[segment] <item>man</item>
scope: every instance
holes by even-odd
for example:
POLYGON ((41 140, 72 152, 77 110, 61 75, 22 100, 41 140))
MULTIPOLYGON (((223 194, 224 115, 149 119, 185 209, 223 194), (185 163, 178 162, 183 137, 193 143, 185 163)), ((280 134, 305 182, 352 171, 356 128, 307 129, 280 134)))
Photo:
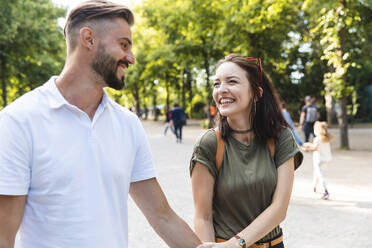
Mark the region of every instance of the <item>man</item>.
POLYGON ((299 127, 303 129, 305 137, 305 142, 309 142, 310 133, 311 134, 312 134, 314 138, 314 127, 313 129, 314 124, 319 118, 320 114, 319 113, 319 108, 315 103, 315 97, 307 96, 305 98, 305 105, 304 105, 301 110, 300 121, 299 127))
MULTIPOLYGON (((20 247, 25 248, 127 248, 127 199, 129 193, 144 214, 151 225, 170 247, 196 247, 201 243, 185 222, 176 215, 170 207, 157 181, 148 142, 141 124, 136 115, 109 99, 102 88, 106 86, 120 90, 124 85, 125 69, 135 61, 132 51, 131 26, 133 22, 133 16, 130 10, 123 6, 104 1, 90 1, 81 4, 71 11, 65 29, 67 45, 67 56, 64 68, 60 75, 52 78, 42 86, 21 97, 1 112, 0 124, 0 248, 10 248, 14 246, 16 232, 20 227, 20 247)), ((147 247, 145 243, 135 247, 147 247)))
POLYGON ((176 138, 177 143, 182 143, 182 131, 183 125, 187 124, 186 123, 186 115, 183 109, 183 108, 180 107, 178 103, 175 103, 171 111, 171 119, 173 123, 175 132, 176 138))

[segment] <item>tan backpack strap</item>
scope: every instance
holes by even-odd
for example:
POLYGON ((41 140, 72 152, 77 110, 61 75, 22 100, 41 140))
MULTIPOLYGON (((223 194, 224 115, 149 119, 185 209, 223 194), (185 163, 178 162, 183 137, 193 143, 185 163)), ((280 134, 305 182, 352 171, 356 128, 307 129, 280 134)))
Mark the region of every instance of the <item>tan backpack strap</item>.
POLYGON ((224 141, 221 136, 220 132, 217 127, 215 130, 217 141, 216 161, 217 172, 218 171, 219 171, 222 164, 224 152, 224 141))
POLYGON ((267 140, 267 144, 269 148, 270 152, 271 155, 274 160, 275 152, 275 142, 273 138, 271 138, 267 140))

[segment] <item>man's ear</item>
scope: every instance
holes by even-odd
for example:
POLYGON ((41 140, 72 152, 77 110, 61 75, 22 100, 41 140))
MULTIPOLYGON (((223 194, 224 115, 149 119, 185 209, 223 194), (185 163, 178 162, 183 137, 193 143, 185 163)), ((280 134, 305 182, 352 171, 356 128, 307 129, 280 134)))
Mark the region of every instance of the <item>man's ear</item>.
POLYGON ((94 47, 96 42, 97 42, 96 38, 96 34, 95 33, 91 28, 87 27, 84 27, 80 29, 80 41, 83 47, 87 48, 88 50, 92 50, 94 47))

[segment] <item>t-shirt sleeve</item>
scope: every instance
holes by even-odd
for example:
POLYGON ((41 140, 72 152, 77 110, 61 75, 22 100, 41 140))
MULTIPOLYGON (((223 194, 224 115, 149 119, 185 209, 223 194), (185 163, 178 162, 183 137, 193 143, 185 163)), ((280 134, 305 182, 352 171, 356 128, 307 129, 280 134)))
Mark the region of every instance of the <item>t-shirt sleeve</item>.
POLYGON ((7 113, 2 112, 0 115, 0 194, 5 195, 24 195, 28 194, 28 190, 30 185, 31 171, 32 144, 31 143, 30 136, 21 124, 7 113))
POLYGON ((213 178, 216 179, 218 172, 216 166, 216 158, 217 144, 217 140, 216 135, 214 130, 210 129, 198 139, 194 147, 193 153, 191 158, 190 165, 189 170, 190 168, 190 177, 192 174, 192 172, 196 163, 197 162, 198 162, 203 165, 206 166, 213 178))
POLYGON ((277 168, 279 167, 289 159, 294 156, 294 161, 295 169, 297 169, 301 164, 303 160, 303 155, 298 146, 296 142, 290 129, 288 128, 283 128, 276 143, 275 152, 275 163, 277 168))
POLYGON ((136 119, 136 127, 134 131, 137 133, 137 149, 135 158, 134 165, 131 176, 131 182, 141 181, 144 180, 156 177, 156 173, 155 169, 152 155, 149 143, 144 129, 142 125, 138 119, 136 119))
POLYGON ((301 108, 301 112, 305 112, 306 113, 307 106, 305 105, 301 108))

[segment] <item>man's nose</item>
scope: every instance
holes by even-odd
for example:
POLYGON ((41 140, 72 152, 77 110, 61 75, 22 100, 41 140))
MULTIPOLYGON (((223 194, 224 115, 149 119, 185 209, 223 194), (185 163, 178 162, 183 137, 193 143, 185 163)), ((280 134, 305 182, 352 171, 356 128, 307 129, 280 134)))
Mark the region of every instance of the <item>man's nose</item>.
POLYGON ((127 60, 129 64, 135 64, 135 58, 133 53, 131 52, 126 56, 126 60, 127 60))

